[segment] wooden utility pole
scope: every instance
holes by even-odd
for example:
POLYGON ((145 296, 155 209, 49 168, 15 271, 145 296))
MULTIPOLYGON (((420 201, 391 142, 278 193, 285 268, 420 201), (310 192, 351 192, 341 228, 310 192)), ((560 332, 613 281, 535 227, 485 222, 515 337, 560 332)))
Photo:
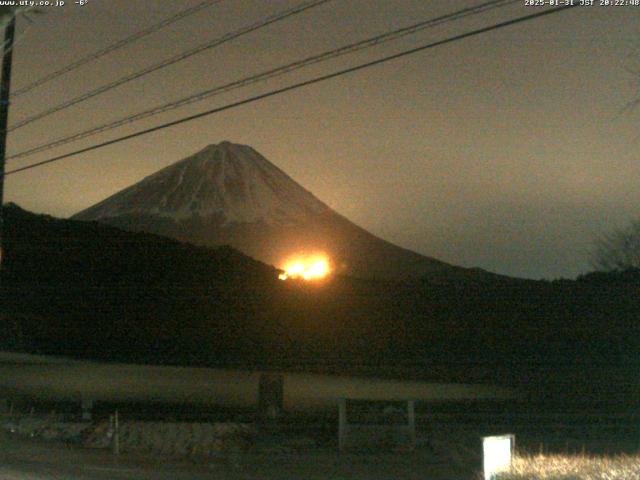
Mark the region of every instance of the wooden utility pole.
POLYGON ((9 105, 13 49, 15 34, 16 17, 14 12, 13 16, 5 28, 5 35, 2 65, 2 75, 0 85, 0 270, 2 269, 3 257, 3 199, 5 174, 6 144, 7 137, 9 105))

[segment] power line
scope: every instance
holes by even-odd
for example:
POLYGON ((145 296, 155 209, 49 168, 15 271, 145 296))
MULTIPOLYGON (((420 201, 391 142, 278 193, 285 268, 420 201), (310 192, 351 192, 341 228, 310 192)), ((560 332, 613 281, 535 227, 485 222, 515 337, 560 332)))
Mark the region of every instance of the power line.
POLYGON ((13 93, 12 97, 18 97, 50 81, 76 69, 88 63, 96 60, 108 54, 118 50, 133 42, 143 38, 164 28, 178 21, 225 0, 205 0, 194 6, 183 10, 172 16, 167 18, 160 22, 133 34, 125 38, 102 49, 88 55, 25 86, 13 93))
POLYGON ((105 132, 127 124, 131 123, 221 94, 259 82, 283 75, 302 68, 379 45, 420 31, 454 21, 468 16, 480 14, 492 9, 500 8, 521 0, 494 0, 438 17, 423 21, 338 48, 334 49, 245 78, 190 95, 181 99, 163 104, 150 109, 67 136, 42 144, 12 155, 8 159, 22 158, 105 132))
POLYGON ((189 58, 204 51, 211 49, 237 38, 315 7, 333 0, 311 0, 302 3, 293 8, 279 12, 249 26, 243 28, 201 45, 137 72, 120 78, 112 82, 39 113, 20 121, 9 128, 10 132, 60 111, 97 96, 124 84, 189 58))
POLYGON ((28 170, 115 144, 174 126, 192 121, 240 106, 268 98, 327 80, 358 71, 393 60, 411 55, 432 48, 503 28, 567 10, 579 5, 568 5, 556 8, 544 10, 537 13, 527 15, 461 34, 397 53, 341 70, 274 90, 189 116, 107 141, 22 167, 6 172, 5 176, 28 170))

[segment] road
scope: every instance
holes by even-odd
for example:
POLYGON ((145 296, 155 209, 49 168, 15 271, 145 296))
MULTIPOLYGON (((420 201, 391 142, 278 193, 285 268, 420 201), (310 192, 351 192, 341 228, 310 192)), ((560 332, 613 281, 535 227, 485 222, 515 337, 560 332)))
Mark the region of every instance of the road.
POLYGON ((467 478, 459 471, 454 471, 448 466, 416 453, 361 455, 354 454, 342 455, 332 451, 320 451, 297 454, 286 453, 258 454, 228 454, 218 459, 200 464, 184 462, 174 463, 158 457, 122 456, 117 459, 107 451, 99 451, 23 439, 4 433, 0 433, 0 480, 205 480, 278 480, 283 479, 330 480, 445 480, 467 478))
POLYGON ((0 480, 112 480, 125 479, 129 480, 166 479, 214 479, 219 478, 207 467, 184 464, 160 464, 141 457, 124 456, 118 459, 106 451, 89 450, 73 446, 68 446, 24 439, 5 433, 0 433, 0 480))

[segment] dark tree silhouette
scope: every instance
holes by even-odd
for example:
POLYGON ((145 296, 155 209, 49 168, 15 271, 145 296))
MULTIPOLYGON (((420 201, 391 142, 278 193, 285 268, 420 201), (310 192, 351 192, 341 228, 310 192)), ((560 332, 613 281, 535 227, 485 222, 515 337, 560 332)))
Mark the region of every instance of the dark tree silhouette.
POLYGON ((621 271, 640 268, 640 218, 630 223, 627 227, 614 230, 610 233, 604 235, 596 240, 592 254, 591 263, 594 268, 601 271, 621 271))

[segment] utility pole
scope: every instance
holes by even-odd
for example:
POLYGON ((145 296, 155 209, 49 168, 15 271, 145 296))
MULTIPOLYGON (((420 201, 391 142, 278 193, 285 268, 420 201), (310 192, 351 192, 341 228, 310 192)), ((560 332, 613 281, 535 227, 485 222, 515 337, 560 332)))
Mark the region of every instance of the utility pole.
POLYGON ((6 149, 7 138, 9 105, 12 63, 16 19, 15 12, 12 12, 13 16, 5 28, 5 35, 2 65, 2 75, 0 83, 0 272, 2 268, 3 258, 3 235, 4 231, 3 224, 3 200, 5 173, 6 149))

